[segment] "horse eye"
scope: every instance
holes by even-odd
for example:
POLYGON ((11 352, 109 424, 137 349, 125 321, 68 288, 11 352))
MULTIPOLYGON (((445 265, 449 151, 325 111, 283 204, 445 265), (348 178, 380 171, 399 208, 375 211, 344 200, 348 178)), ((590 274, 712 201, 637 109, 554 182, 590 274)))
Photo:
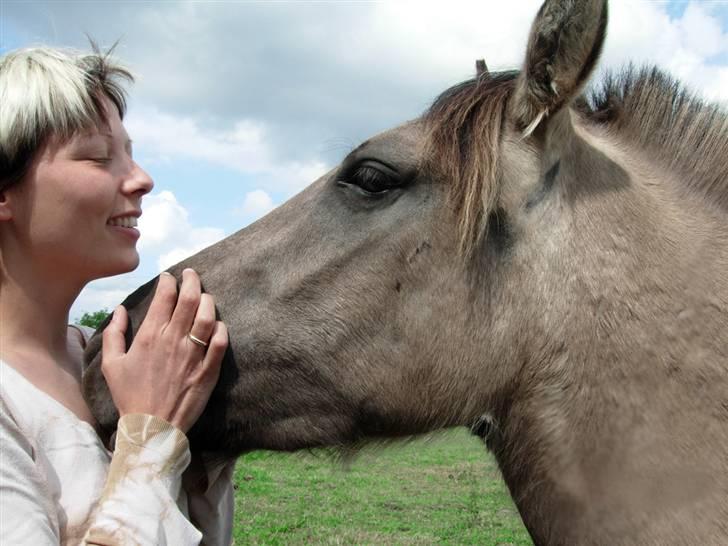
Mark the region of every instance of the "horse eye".
POLYGON ((391 169, 367 162, 360 165, 341 181, 344 183, 355 186, 367 194, 374 195, 380 195, 385 193, 391 189, 400 185, 399 179, 394 172, 386 172, 391 169))
POLYGON ((354 183, 364 190, 371 193, 380 193, 386 191, 391 188, 392 184, 391 185, 390 177, 373 167, 369 166, 363 166, 356 170, 351 182, 354 183))

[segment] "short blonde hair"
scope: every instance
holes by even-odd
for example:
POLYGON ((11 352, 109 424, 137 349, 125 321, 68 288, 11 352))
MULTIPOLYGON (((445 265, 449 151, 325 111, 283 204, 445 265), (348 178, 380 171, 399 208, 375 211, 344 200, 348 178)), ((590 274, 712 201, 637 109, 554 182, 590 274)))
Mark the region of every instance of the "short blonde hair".
POLYGON ((114 103, 123 119, 126 108, 126 92, 121 83, 133 81, 133 76, 127 69, 112 60, 109 53, 102 53, 92 43, 93 51, 89 53, 44 47, 20 49, 0 57, 0 191, 20 181, 25 174, 36 152, 48 137, 70 138, 74 133, 106 122, 106 113, 100 98, 105 95, 114 103))

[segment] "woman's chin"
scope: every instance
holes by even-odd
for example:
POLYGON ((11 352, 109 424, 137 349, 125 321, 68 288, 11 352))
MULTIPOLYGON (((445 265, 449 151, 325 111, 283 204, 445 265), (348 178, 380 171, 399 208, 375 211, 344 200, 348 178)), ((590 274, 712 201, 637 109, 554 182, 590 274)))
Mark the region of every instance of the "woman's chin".
POLYGON ((114 259, 110 259, 104 262, 97 272, 94 278, 103 278, 122 274, 130 272, 136 269, 140 262, 138 252, 134 251, 127 254, 129 255, 116 255, 114 259))
POLYGON ((131 272, 137 268, 140 262, 139 256, 135 251, 133 256, 131 256, 126 260, 124 262, 120 262, 119 267, 119 274, 131 272))

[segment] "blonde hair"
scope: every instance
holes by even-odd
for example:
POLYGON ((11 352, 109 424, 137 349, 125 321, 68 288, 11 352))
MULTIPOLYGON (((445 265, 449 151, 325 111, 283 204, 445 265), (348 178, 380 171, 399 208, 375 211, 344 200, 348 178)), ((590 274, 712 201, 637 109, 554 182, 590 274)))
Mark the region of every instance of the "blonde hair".
POLYGON ((37 150, 51 136, 67 139, 76 132, 107 122, 101 96, 107 96, 117 108, 122 119, 126 109, 126 92, 121 83, 134 81, 129 70, 112 60, 109 53, 101 53, 93 43, 93 51, 89 53, 43 47, 20 49, 0 57, 0 160, 0 191, 20 181, 26 172, 37 150))

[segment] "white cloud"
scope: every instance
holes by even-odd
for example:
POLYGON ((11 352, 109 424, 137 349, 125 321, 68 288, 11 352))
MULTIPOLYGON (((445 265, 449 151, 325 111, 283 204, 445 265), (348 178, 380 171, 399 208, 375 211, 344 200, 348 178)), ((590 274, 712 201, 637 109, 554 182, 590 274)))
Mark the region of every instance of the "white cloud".
POLYGON ((704 87, 703 94, 710 99, 719 100, 728 106, 728 66, 716 68, 711 75, 710 80, 704 87))
POLYGON ((276 188, 289 195, 301 189, 326 172, 327 167, 319 158, 308 161, 282 161, 276 157, 266 124, 250 120, 240 120, 230 129, 217 130, 204 127, 200 121, 190 117, 183 117, 161 112, 155 108, 145 108, 131 113, 125 121, 129 133, 133 135, 136 146, 144 150, 146 156, 152 160, 197 159, 234 169, 242 173, 254 175, 266 182, 274 183, 276 188))
MULTIPOLYGON (((474 59, 484 57, 491 69, 518 68, 523 59, 528 31, 542 0, 522 0, 505 3, 475 1, 433 2, 385 2, 301 7, 293 4, 283 10, 261 5, 226 4, 223 10, 206 4, 160 5, 146 8, 146 22, 165 19, 167 31, 156 48, 133 49, 144 78, 138 90, 151 106, 132 109, 128 127, 141 148, 161 158, 185 157, 207 161, 260 177, 267 192, 289 194, 302 188, 325 170, 327 161, 319 157, 326 139, 367 136, 419 114, 442 89, 474 74, 474 59), (188 37, 184 43, 171 39, 178 34, 188 37), (172 62, 184 57, 189 63, 172 62)), ((641 0, 610 1, 610 21, 602 66, 618 67, 628 62, 657 64, 711 98, 728 99, 728 87, 716 85, 716 78, 727 65, 715 65, 716 57, 728 52, 728 34, 720 15, 709 3, 689 2, 680 18, 670 18, 666 3, 641 0)))
POLYGON ((269 162, 270 151, 264 142, 265 134, 264 124, 246 120, 238 121, 232 129, 219 131, 204 128, 199 120, 189 117, 176 116, 162 112, 155 108, 141 108, 131 112, 125 122, 128 130, 134 137, 135 145, 145 150, 145 154, 151 155, 155 154, 161 157, 180 156, 208 161, 243 171, 254 172, 266 169, 269 162))
POLYGON ((240 207, 236 210, 237 214, 246 220, 246 223, 250 223, 263 216, 275 208, 273 200, 268 193, 263 190, 255 190, 246 194, 240 207))
MULTIPOLYGON (((475 59, 482 57, 495 69, 517 67, 521 64, 529 28, 542 0, 521 0, 513 2, 454 1, 450 2, 412 1, 289 6, 284 11, 263 6, 235 5, 220 11, 198 3, 188 9, 154 8, 160 18, 163 11, 170 34, 189 37, 181 47, 178 41, 161 51, 143 51, 144 66, 153 65, 156 55, 165 60, 165 77, 158 81, 167 96, 182 97, 189 104, 209 96, 207 107, 199 110, 227 119, 255 115, 287 125, 286 130, 297 131, 302 118, 342 128, 355 122, 356 115, 374 118, 394 104, 401 108, 408 101, 431 98, 445 87, 473 74, 475 59), (169 61, 181 54, 177 47, 187 48, 190 66, 169 61), (222 75, 233 79, 221 86, 222 75), (236 51, 235 60, 229 59, 229 51, 236 51), (238 25, 240 34, 230 32, 238 25), (221 62, 208 63, 213 57, 221 62)), ((709 59, 727 50, 725 24, 712 2, 688 2, 681 18, 670 18, 667 3, 645 0, 611 0, 607 54, 616 65, 631 60, 655 62, 698 86, 704 85, 703 68, 710 70, 709 59)))
POLYGON ((541 0, 526 0, 504 3, 461 0, 445 4, 433 1, 383 2, 372 3, 369 15, 353 24, 333 30, 347 47, 331 48, 331 53, 346 69, 359 71, 370 75, 372 79, 394 78, 407 85, 451 85, 474 74, 476 58, 484 58, 491 69, 516 68, 520 65, 530 24, 541 3, 541 0))
POLYGON ((98 280, 87 285, 75 301, 70 311, 69 319, 73 322, 81 318, 84 313, 98 311, 104 309, 111 311, 139 286, 149 280, 153 275, 146 276, 137 272, 130 273, 98 280))
POLYGON ((269 171, 268 175, 275 187, 282 187, 286 189, 286 193, 291 195, 301 190, 325 174, 331 168, 322 161, 314 160, 304 163, 293 161, 279 166, 275 166, 269 171))
POLYGON ((655 2, 638 2, 622 0, 610 3, 610 19, 602 66, 620 67, 630 61, 638 65, 647 64, 656 64, 707 98, 718 100, 728 100, 728 88, 715 83, 727 66, 714 64, 713 58, 728 51, 728 32, 723 30, 719 16, 708 6, 693 2, 687 5, 682 17, 670 20, 664 4, 655 2))
POLYGON ((143 214, 139 221, 139 228, 141 235, 138 245, 139 251, 157 256, 156 260, 159 272, 224 238, 224 230, 214 227, 196 227, 190 224, 188 211, 178 202, 174 194, 168 190, 145 197, 144 202, 143 214))
POLYGON ((225 235, 223 230, 216 228, 195 228, 190 230, 185 238, 176 242, 174 247, 160 256, 157 261, 158 267, 160 272, 213 244, 221 240, 225 235))
POLYGON ((684 40, 684 48, 693 52, 698 56, 708 58, 719 54, 728 50, 728 34, 722 32, 720 21, 716 16, 710 13, 710 8, 697 3, 689 3, 686 8, 683 16, 678 23, 681 35, 684 40))
MULTIPOLYGON (((523 0, 516 2, 499 3, 478 1, 432 2, 380 2, 372 4, 370 17, 344 29, 349 36, 349 43, 365 47, 340 48, 331 53, 373 76, 383 73, 405 81, 415 76, 426 82, 436 81, 439 74, 447 75, 446 86, 474 73, 474 59, 484 57, 491 69, 519 68, 523 59, 529 28, 543 0, 523 0)), ((620 66, 630 61, 654 63, 702 88, 706 82, 704 73, 715 73, 716 66, 710 63, 715 57, 728 52, 728 32, 725 20, 710 2, 689 1, 681 17, 671 18, 667 10, 667 3, 647 0, 611 0, 609 6, 609 24, 603 61, 613 66, 620 66)))
POLYGON ((168 245, 170 241, 185 237, 189 229, 188 213, 186 209, 180 205, 171 191, 163 191, 157 194, 148 195, 144 199, 143 213, 139 221, 139 228, 141 235, 138 245, 138 250, 154 249, 164 245, 168 245))

